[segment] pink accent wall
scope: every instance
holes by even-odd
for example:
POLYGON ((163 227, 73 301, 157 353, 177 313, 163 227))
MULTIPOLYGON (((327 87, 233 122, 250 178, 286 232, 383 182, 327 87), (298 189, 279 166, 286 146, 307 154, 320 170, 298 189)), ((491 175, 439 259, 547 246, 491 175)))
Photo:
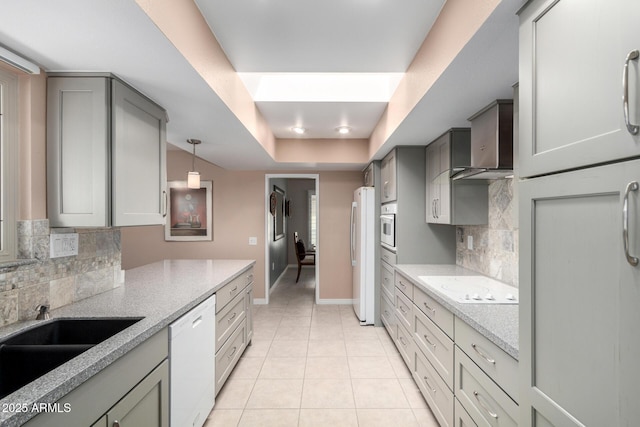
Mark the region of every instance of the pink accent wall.
MULTIPOLYGON (((201 180, 213 180, 213 242, 165 242, 163 226, 129 227, 121 228, 122 256, 122 268, 128 269, 166 258, 175 259, 185 258, 256 259, 254 298, 264 298, 265 268, 265 174, 270 171, 230 171, 198 159, 195 166, 201 174, 201 180), (259 243, 255 246, 248 246, 249 236, 256 236, 259 243)), ((349 224, 350 206, 353 192, 362 182, 362 172, 319 172, 320 191, 319 196, 319 242, 320 248, 319 263, 321 285, 320 299, 342 299, 351 298, 351 266, 349 260, 349 224)), ((169 151, 167 158, 167 172, 169 180, 184 180, 191 165, 191 155, 182 151, 169 151)))
POLYGON ((368 144, 368 140, 364 139, 276 139, 275 161, 285 163, 289 162, 320 163, 364 164, 369 162, 368 144))

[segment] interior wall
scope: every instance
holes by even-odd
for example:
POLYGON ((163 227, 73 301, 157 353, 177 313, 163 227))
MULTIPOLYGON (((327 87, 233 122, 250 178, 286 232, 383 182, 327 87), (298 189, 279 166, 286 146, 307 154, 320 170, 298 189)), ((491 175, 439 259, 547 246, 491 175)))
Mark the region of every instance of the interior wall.
POLYGON ((291 215, 288 219, 287 245, 289 249, 288 258, 288 265, 297 265, 296 255, 293 245, 294 240, 293 233, 298 231, 298 235, 308 249, 310 243, 309 232, 309 213, 308 192, 311 191, 315 193, 315 181, 312 179, 287 179, 288 197, 290 201, 291 209, 291 215))
MULTIPOLYGON (((127 227, 121 228, 122 266, 125 270, 164 259, 183 259, 187 258, 204 259, 256 259, 254 297, 258 299, 264 298, 265 270, 265 174, 270 171, 230 171, 197 159, 196 168, 201 174, 202 180, 213 180, 213 241, 197 242, 164 242, 164 226, 127 227), (248 237, 257 237, 257 245, 248 245, 248 237)), ((362 173, 358 171, 340 172, 319 172, 320 193, 319 198, 319 232, 318 241, 321 246, 318 267, 321 281, 320 299, 351 299, 351 266, 349 260, 349 223, 350 207, 353 191, 362 183, 362 173)), ((167 180, 185 180, 187 172, 191 167, 191 154, 180 150, 167 152, 167 180)))
MULTIPOLYGON (((268 223, 268 233, 267 233, 269 244, 269 259, 271 264, 269 276, 269 287, 272 287, 287 267, 288 263, 288 247, 287 243, 289 240, 289 222, 287 216, 283 217, 284 225, 284 237, 274 241, 274 221, 271 215, 268 223)), ((269 178, 269 191, 275 191, 274 185, 284 191, 284 199, 287 200, 290 196, 288 189, 288 180, 285 178, 269 178)))

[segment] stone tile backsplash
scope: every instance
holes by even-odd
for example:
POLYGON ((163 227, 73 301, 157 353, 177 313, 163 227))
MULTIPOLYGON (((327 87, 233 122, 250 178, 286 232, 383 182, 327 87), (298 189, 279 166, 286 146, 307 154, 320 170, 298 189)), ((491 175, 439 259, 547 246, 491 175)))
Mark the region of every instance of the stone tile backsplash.
POLYGON ((476 226, 457 226, 456 264, 487 275, 514 286, 518 286, 518 232, 515 203, 513 188, 514 179, 494 180, 489 184, 488 224, 476 226), (473 249, 468 249, 468 237, 471 236, 473 241, 473 249), (462 242, 459 237, 463 236, 462 242))
POLYGON ((0 267, 0 327, 22 320, 34 319, 36 315, 36 307, 42 304, 48 304, 54 309, 106 291, 120 285, 121 258, 120 229, 82 229, 70 230, 79 234, 78 255, 51 259, 49 255, 50 234, 71 231, 67 229, 50 229, 48 220, 18 221, 18 260, 34 260, 32 262, 10 267, 0 267))

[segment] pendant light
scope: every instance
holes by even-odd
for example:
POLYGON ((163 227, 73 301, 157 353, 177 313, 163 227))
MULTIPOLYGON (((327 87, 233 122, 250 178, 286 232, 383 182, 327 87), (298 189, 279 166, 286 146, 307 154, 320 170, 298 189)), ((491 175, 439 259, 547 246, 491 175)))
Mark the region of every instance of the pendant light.
POLYGON ((195 152, 196 146, 202 142, 197 139, 187 139, 188 143, 193 145, 192 170, 188 172, 187 181, 187 187, 193 189, 200 189, 200 174, 195 169, 195 152))

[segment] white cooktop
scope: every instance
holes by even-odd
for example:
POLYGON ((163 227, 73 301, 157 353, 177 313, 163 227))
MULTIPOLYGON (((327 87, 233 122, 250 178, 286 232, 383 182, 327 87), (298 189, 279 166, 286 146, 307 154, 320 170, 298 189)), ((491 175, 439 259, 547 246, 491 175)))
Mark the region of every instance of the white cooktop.
POLYGON ((419 278, 433 290, 444 295, 458 303, 485 304, 518 304, 519 297, 518 288, 514 287, 484 276, 419 276, 419 278))

